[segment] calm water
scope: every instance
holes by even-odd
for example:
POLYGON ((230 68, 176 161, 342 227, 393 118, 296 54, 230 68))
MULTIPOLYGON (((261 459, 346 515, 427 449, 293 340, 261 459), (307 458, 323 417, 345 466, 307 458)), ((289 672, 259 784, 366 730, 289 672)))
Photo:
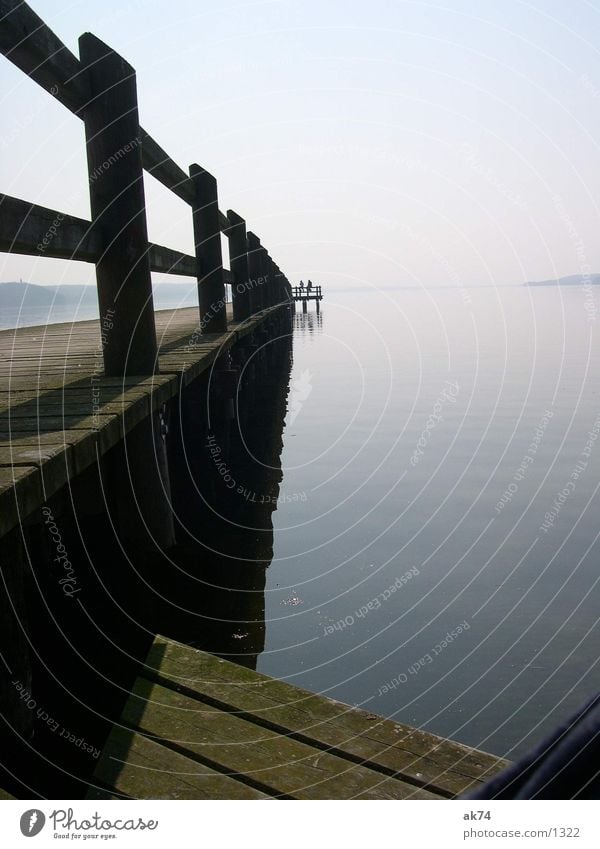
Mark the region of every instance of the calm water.
POLYGON ((595 323, 589 320, 600 300, 600 286, 589 296, 577 288, 522 288, 327 292, 321 315, 296 313, 293 337, 271 347, 269 366, 252 363, 244 370, 243 414, 219 427, 216 435, 239 493, 226 490, 206 446, 211 426, 192 417, 186 423, 199 498, 180 493, 177 510, 190 536, 169 557, 178 570, 158 569, 164 604, 153 629, 229 657, 294 684, 481 748, 514 758, 598 688, 598 599, 600 448, 600 386, 596 372, 600 354, 595 323))
MULTIPOLYGON (((20 305, 13 307, 3 307, 0 311, 0 330, 9 328, 98 319, 99 314, 95 287, 89 286, 84 296, 72 303, 62 304, 57 301, 46 306, 31 306, 30 298, 25 295, 20 305)), ((159 310, 194 306, 197 304, 196 283, 189 283, 189 291, 179 284, 175 297, 169 290, 169 284, 160 283, 153 286, 154 309, 159 310)), ((28 292, 24 285, 24 293, 28 292)))
POLYGON ((264 647, 257 669, 292 683, 488 750, 515 756, 598 688, 598 599, 600 446, 594 441, 600 426, 599 348, 595 324, 587 319, 594 305, 579 288, 502 289, 328 293, 321 315, 296 313, 293 364, 281 459, 283 474, 274 522, 274 558, 266 573, 264 647))

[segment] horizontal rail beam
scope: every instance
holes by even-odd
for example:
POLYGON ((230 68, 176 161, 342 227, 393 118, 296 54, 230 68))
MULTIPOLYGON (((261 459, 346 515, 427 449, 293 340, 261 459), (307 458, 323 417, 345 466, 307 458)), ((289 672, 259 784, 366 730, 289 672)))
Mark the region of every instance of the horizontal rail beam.
POLYGON ((102 251, 102 245, 99 234, 93 230, 91 222, 5 195, 0 195, 0 213, 2 221, 0 232, 0 251, 8 253, 70 259, 88 262, 96 262, 102 251))
MULTIPOLYGON (((90 89, 87 75, 83 73, 81 63, 59 38, 29 6, 21 0, 0 0, 0 51, 15 65, 78 117, 83 118, 82 112, 90 101, 90 89)), ((192 207, 194 203, 194 189, 185 171, 176 164, 147 131, 140 126, 143 168, 168 189, 192 207)), ((219 210, 219 224, 222 232, 230 227, 227 216, 219 210)))
MULTIPOLYGON (((100 234, 89 221, 9 196, 0 194, 0 212, 2 219, 0 234, 0 252, 33 256, 40 256, 96 263, 103 253, 104 248, 100 234)), ((194 277, 198 276, 195 257, 169 248, 150 243, 148 247, 151 270, 155 272, 194 277)))
MULTIPOLYGON (((86 110, 93 107, 89 74, 80 61, 38 15, 22 0, 0 0, 0 51, 16 66, 80 119, 84 119, 86 110)), ((0 251, 9 253, 96 262, 104 250, 100 233, 93 229, 91 222, 4 195, 0 195, 3 221, 0 236, 0 251)), ((195 207, 195 190, 188 174, 174 162, 158 143, 140 125, 139 134, 143 169, 190 206, 195 207)), ((163 273, 199 277, 195 257, 157 245, 148 244, 151 270, 163 273)), ((217 209, 218 228, 225 235, 232 223, 221 210, 217 209)), ((232 285, 235 275, 223 268, 223 281, 232 285)))
POLYGON ((194 190, 188 175, 179 167, 145 130, 140 127, 140 137, 142 145, 142 161, 144 169, 175 194, 190 205, 194 204, 194 190))
POLYGON ((90 98, 87 78, 82 74, 79 61, 68 49, 56 35, 28 5, 20 0, 0 0, 0 51, 15 65, 54 97, 68 109, 76 114, 83 108, 90 98))
POLYGON ((195 257, 155 244, 149 244, 150 267, 153 272, 160 272, 168 274, 180 275, 193 277, 197 277, 197 265, 195 257))

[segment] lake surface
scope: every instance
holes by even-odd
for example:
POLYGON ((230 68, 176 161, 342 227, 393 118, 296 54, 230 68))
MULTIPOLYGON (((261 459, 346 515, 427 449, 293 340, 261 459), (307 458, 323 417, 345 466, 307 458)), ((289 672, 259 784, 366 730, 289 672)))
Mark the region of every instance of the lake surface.
POLYGON ((281 457, 283 474, 274 522, 274 557, 266 573, 264 650, 258 659, 258 670, 301 686, 490 751, 515 757, 598 688, 598 600, 600 447, 596 440, 600 426, 599 344, 593 313, 600 289, 586 295, 579 287, 325 293, 321 315, 296 313, 290 390, 281 457))
MULTIPOLYGON (((594 318, 600 287, 587 294, 577 287, 501 288, 326 292, 321 314, 296 312, 292 337, 273 347, 269 369, 255 369, 263 390, 247 380, 244 415, 226 425, 228 469, 241 492, 218 518, 209 508, 207 520, 192 511, 191 525, 215 531, 211 542, 194 534, 171 555, 180 573, 162 570, 164 607, 155 630, 223 655, 291 683, 498 754, 515 758, 598 689, 598 623, 600 432, 599 342, 594 318)), ((224 491, 208 451, 199 478, 201 497, 221 512, 224 491)))

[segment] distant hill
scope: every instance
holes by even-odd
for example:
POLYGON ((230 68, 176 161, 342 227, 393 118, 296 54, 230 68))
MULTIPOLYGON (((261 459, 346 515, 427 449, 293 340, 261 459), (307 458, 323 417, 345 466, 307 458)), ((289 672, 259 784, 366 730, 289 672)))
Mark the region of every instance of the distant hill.
POLYGON ((579 274, 559 278, 540 281, 533 281, 527 282, 523 285, 530 286, 582 286, 587 283, 593 285, 600 285, 600 274, 595 274, 585 275, 579 274))
POLYGON ((57 287, 49 287, 17 282, 8 282, 4 283, 0 283, 0 307, 9 308, 33 307, 35 308, 46 307, 50 307, 54 304, 61 305, 64 303, 61 297, 57 295, 57 287))
MULTIPOLYGON (((41 309, 51 310, 68 308, 79 309, 97 308, 97 294, 95 285, 68 284, 43 285, 21 282, 0 282, 0 308, 16 310, 41 309)), ((190 306, 197 302, 196 282, 177 283, 159 282, 153 286, 155 305, 156 309, 184 306, 190 306)))

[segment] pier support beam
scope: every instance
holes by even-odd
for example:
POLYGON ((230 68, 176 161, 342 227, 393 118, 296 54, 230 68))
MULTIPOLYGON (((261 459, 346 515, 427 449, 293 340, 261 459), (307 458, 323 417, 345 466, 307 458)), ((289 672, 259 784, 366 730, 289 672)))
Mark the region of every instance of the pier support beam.
POLYGON ((135 71, 126 61, 91 33, 84 33, 79 40, 80 55, 92 94, 82 112, 85 125, 91 208, 93 227, 101 233, 104 249, 96 264, 96 271, 100 316, 113 326, 103 339, 104 370, 108 376, 153 374, 156 369, 157 351, 148 242, 135 71))
POLYGON ((227 217, 231 226, 226 232, 229 242, 230 268, 234 278, 232 284, 233 317, 235 321, 243 321, 251 315, 251 298, 248 268, 246 221, 233 210, 227 210, 227 217))
POLYGON ((171 547, 175 540, 166 445, 167 426, 164 411, 154 413, 140 422, 111 452, 111 497, 114 501, 118 520, 118 534, 125 550, 136 562, 138 553, 148 553, 159 554, 171 547))
POLYGON ((211 174, 196 164, 191 164, 189 171, 195 193, 195 204, 193 208, 193 223, 195 247, 200 275, 198 279, 200 326, 203 334, 226 332, 227 326, 225 287, 224 285, 218 202, 217 181, 211 174))
POLYGON ((250 279, 256 281, 256 284, 252 290, 252 309, 253 313, 258 312, 265 308, 266 304, 266 286, 263 278, 261 259, 261 246, 260 239, 252 232, 248 230, 247 237, 247 250, 248 272, 250 279))

